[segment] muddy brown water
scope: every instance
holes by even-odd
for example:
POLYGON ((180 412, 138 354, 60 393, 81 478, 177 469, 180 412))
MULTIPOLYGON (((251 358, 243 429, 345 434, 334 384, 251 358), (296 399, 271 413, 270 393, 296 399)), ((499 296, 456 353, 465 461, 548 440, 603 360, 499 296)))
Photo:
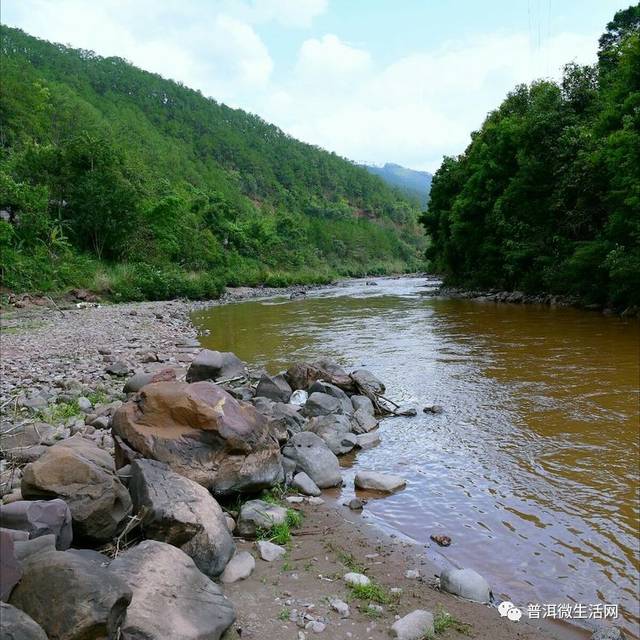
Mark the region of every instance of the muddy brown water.
POLYGON ((278 372, 294 361, 328 356, 351 368, 367 367, 386 383, 389 397, 404 403, 441 404, 443 414, 385 419, 380 426, 382 445, 356 454, 346 473, 345 497, 350 495, 353 475, 359 467, 400 474, 409 480, 405 491, 367 502, 365 515, 381 527, 425 545, 425 554, 440 565, 472 567, 487 577, 496 593, 526 607, 527 603, 619 604, 621 616, 614 622, 639 637, 639 403, 639 322, 572 309, 514 305, 433 297, 436 282, 422 278, 376 279, 377 287, 357 281, 310 293, 305 299, 270 299, 227 304, 193 314, 205 347, 232 352, 253 365, 278 372), (442 549, 428 542, 434 532, 451 536, 453 545, 442 549))

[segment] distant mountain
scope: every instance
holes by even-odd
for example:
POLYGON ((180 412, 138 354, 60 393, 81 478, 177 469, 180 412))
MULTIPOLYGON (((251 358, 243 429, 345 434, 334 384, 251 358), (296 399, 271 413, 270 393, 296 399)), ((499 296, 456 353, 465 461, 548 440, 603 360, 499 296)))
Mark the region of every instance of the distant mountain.
POLYGON ((433 176, 431 173, 424 171, 417 171, 392 163, 387 163, 382 167, 367 165, 361 165, 371 173, 380 177, 387 183, 398 188, 403 192, 417 200, 423 207, 427 204, 433 176))

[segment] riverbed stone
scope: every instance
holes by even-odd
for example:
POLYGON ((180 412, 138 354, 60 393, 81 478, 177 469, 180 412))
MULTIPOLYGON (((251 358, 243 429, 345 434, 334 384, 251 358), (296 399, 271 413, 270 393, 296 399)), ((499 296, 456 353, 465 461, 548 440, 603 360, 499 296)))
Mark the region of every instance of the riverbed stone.
POLYGON ((258 530, 269 530, 275 525, 285 523, 287 516, 286 508, 257 499, 245 502, 241 508, 237 524, 237 529, 238 535, 245 537, 255 537, 258 530))
POLYGON ((147 540, 119 555, 111 564, 109 569, 126 581, 132 590, 133 596, 122 625, 122 639, 165 640, 169 638, 173 640, 219 640, 226 630, 236 620, 232 604, 224 595, 220 587, 199 571, 192 559, 178 548, 158 541, 147 540))
POLYGON ((491 590, 487 581, 479 574, 474 570, 466 568, 467 569, 446 569, 441 572, 440 577, 440 586, 442 590, 472 601, 483 603, 490 602, 491 590))
POLYGON ((230 352, 222 352, 203 349, 198 354, 192 362, 187 372, 186 377, 187 382, 195 382, 207 380, 216 381, 246 376, 246 366, 236 355, 230 352))
POLYGON ((33 539, 19 540, 14 540, 15 557, 21 562, 25 560, 29 556, 47 551, 52 551, 56 550, 56 536, 53 534, 46 534, 33 539))
POLYGON ((315 363, 295 363, 291 365, 285 374, 286 378, 293 390, 306 390, 316 381, 321 380, 333 384, 346 391, 353 388, 353 381, 340 366, 324 361, 320 361, 315 363))
POLYGON ((16 449, 21 449, 36 445, 51 445, 55 443, 55 438, 56 430, 54 426, 41 422, 37 422, 30 424, 24 424, 20 425, 16 428, 9 425, 0 427, 0 449, 6 454, 16 449))
POLYGON ((48 637, 72 640, 88 638, 115 637, 133 593, 123 580, 106 569, 101 568, 74 554, 60 551, 48 551, 29 556, 23 563, 24 575, 10 597, 10 604, 21 609, 43 628, 48 637), (52 612, 52 603, 56 606, 52 612))
POLYGON ((366 409, 361 407, 354 412, 352 423, 352 431, 358 435, 370 432, 378 426, 378 420, 366 409))
POLYGON ((315 483, 321 489, 339 485, 342 480, 338 459, 321 438, 312 432, 303 432, 294 435, 283 449, 283 455, 295 461, 298 469, 305 472, 315 483))
POLYGON ((143 514, 142 525, 145 537, 174 545, 191 557, 202 572, 210 576, 216 576, 220 574, 235 551, 235 546, 222 510, 216 500, 205 488, 193 481, 172 471, 166 464, 151 460, 141 459, 132 462, 129 487, 135 511, 143 514))
POLYGON ((354 481, 355 487, 359 489, 390 493, 398 490, 406 486, 406 480, 399 476, 391 474, 385 474, 373 471, 367 471, 363 470, 357 472, 354 481))
POLYGON ((49 448, 42 457, 25 468, 21 488, 23 496, 28 500, 43 498, 61 498, 68 506, 72 515, 74 537, 89 542, 99 543, 108 541, 117 533, 132 510, 131 500, 128 492, 117 476, 112 456, 92 442, 78 434, 49 448))
POLYGON ((0 636, 1 640, 48 640, 44 630, 29 616, 18 608, 4 602, 0 602, 0 619, 1 623, 0 636))
POLYGON ((360 369, 351 373, 351 377, 356 384, 361 388, 362 388, 368 393, 379 395, 380 394, 384 394, 386 390, 385 385, 371 372, 365 369, 360 369))
POLYGON ((311 478, 304 472, 298 472, 293 478, 291 485, 293 488, 308 496, 317 496, 321 495, 321 490, 311 478))
MULTIPOLYGON (((113 432, 128 448, 144 457, 164 462, 174 471, 204 486, 217 496, 223 496, 243 491, 250 492, 271 487, 284 479, 279 444, 269 428, 269 421, 251 405, 235 399, 221 387, 211 382, 182 383, 160 382, 147 385, 141 390, 137 399, 124 404, 115 413, 113 419, 113 432)), ((130 455, 121 455, 116 449, 116 457, 121 465, 130 462, 130 455)))
POLYGON ((344 409, 340 401, 336 398, 327 394, 319 392, 314 392, 310 394, 308 399, 302 410, 305 416, 309 417, 322 416, 333 414, 340 414, 344 413, 344 409))
POLYGON ((343 576, 344 582, 352 586, 368 586, 371 582, 370 578, 363 574, 355 572, 349 572, 343 576))
POLYGON ((130 371, 130 366, 125 362, 121 360, 118 360, 108 365, 105 369, 106 373, 116 377, 124 377, 128 375, 130 371))
POLYGON ((30 538, 36 538, 45 535, 54 534, 56 538, 56 547, 60 550, 64 550, 70 547, 73 537, 71 512, 65 501, 60 499, 47 500, 17 501, 10 504, 0 506, 0 526, 26 532, 30 538))
POLYGON ((305 404, 308 399, 308 392, 303 389, 299 389, 295 391, 294 390, 291 396, 289 401, 292 405, 301 406, 305 404))
POLYGON ((261 558, 263 560, 267 562, 271 562, 280 558, 286 554, 286 549, 279 545, 266 541, 261 540, 256 542, 256 547, 261 558))
POLYGON ((354 412, 361 409, 373 416, 375 415, 375 410, 372 402, 370 398, 366 396, 360 395, 354 395, 350 398, 354 412))
POLYGON ((140 371, 128 378, 123 388, 123 393, 134 393, 139 391, 145 386, 154 382, 169 381, 176 380, 176 371, 172 368, 165 368, 159 371, 146 372, 140 371))
POLYGON ((15 554, 14 541, 12 533, 4 529, 0 529, 0 600, 7 601, 14 588, 21 578, 23 574, 22 567, 15 554))
POLYGON ((255 568, 255 559, 248 551, 242 551, 233 556, 227 565, 224 571, 220 577, 220 581, 225 584, 229 584, 248 578, 253 572, 255 568))
POLYGON ((356 435, 356 446, 362 449, 368 449, 373 447, 377 445, 381 442, 381 439, 378 431, 372 431, 372 432, 356 435))
POLYGON ((423 640, 425 637, 434 635, 434 618, 432 613, 427 611, 418 609, 406 615, 395 622, 391 628, 391 636, 400 640, 423 640))
POLYGON ((255 394, 256 397, 265 397, 275 402, 288 403, 293 391, 285 378, 282 374, 271 376, 267 374, 263 374, 258 383, 255 394))
POLYGON ((318 380, 311 385, 308 390, 310 395, 317 392, 323 393, 331 396, 339 400, 343 408, 343 413, 348 414, 353 413, 353 406, 350 398, 344 391, 335 385, 321 380, 318 380))

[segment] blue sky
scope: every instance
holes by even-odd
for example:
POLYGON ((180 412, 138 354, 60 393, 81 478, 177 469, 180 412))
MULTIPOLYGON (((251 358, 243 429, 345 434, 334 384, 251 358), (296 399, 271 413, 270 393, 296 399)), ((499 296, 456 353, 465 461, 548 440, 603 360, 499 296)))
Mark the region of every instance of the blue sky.
POLYGON ((596 59, 597 39, 615 12, 630 5, 630 0, 493 0, 489 2, 458 0, 2 0, 2 21, 39 37, 126 58, 138 66, 185 83, 222 102, 256 113, 297 137, 360 162, 380 164, 389 161, 420 169, 435 170, 444 156, 462 152, 471 133, 514 85, 541 77, 557 77, 565 62, 591 63, 596 59))

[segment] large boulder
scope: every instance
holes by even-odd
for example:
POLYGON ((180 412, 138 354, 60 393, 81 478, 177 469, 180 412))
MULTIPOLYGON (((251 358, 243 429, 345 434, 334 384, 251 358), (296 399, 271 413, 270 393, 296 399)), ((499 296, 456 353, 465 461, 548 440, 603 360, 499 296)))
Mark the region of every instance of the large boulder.
POLYGON ((40 423, 24 424, 16 427, 7 423, 8 429, 3 425, 0 429, 0 449, 5 453, 18 449, 23 449, 34 446, 43 445, 51 445, 55 443, 57 431, 55 427, 46 423, 38 422, 40 423))
POLYGON ((267 531, 276 525, 284 523, 287 518, 287 512, 285 508, 262 500, 256 499, 244 503, 241 508, 237 525, 237 533, 241 536, 250 538, 255 537, 259 530, 267 531))
POLYGON ((84 640, 90 638, 112 638, 116 635, 132 596, 131 590, 121 578, 75 554, 59 551, 47 551, 29 556, 23 563, 24 575, 12 594, 9 602, 26 613, 41 626, 51 640, 84 640))
POLYGON ((378 426, 378 421, 365 407, 360 407, 353 413, 353 433, 360 434, 367 433, 378 426))
POLYGON ((22 567, 16 556, 13 535, 8 531, 0 528, 0 600, 7 601, 15 586, 22 577, 22 567))
MULTIPOLYGON (((160 382, 147 385, 135 399, 122 405, 113 416, 113 433, 123 444, 143 457, 164 462, 175 472, 191 479, 209 489, 216 495, 226 495, 241 491, 254 491, 270 487, 283 479, 278 441, 270 431, 268 419, 249 404, 238 401, 218 385, 208 382, 198 382, 193 384, 160 382)), ((131 455, 119 457, 123 462, 131 455)))
POLYGON ((258 383, 255 394, 256 397, 264 397, 276 402, 288 403, 292 394, 292 389, 283 375, 270 376, 264 373, 258 383))
POLYGON ((205 488, 193 481, 172 471, 166 464, 152 460, 140 459, 132 462, 129 486, 135 511, 142 516, 142 524, 145 537, 177 546, 190 556, 201 571, 210 576, 216 576, 220 574, 235 551, 235 546, 222 510, 217 502, 205 488))
POLYGON ((133 592, 133 597, 121 629, 121 639, 126 640, 219 640, 228 627, 235 621, 235 616, 232 604, 223 594, 220 588, 199 570, 191 558, 178 548, 161 542, 146 540, 117 557, 108 568, 128 583, 133 592))
POLYGON ((319 436, 310 432, 303 432, 294 435, 283 449, 283 454, 296 462, 296 468, 306 473, 315 483, 321 489, 339 485, 342 480, 338 459, 319 436))
POLYGON ((186 377, 187 382, 195 382, 207 380, 217 381, 240 377, 246 375, 246 368, 244 363, 234 354, 230 352, 221 352, 204 349, 200 351, 191 364, 187 372, 186 377))
POLYGON ((308 399, 302 410, 304 415, 308 417, 314 417, 335 414, 341 414, 345 413, 343 405, 337 398, 321 392, 315 392, 310 394, 308 399))
POLYGON ((354 395, 350 398, 354 412, 361 409, 373 416, 375 415, 375 409, 371 400, 369 397, 361 395, 354 395))
POLYGON ((0 602, 0 640, 48 640, 44 630, 31 618, 26 613, 15 607, 4 602, 0 602))
POLYGON ((414 611, 397 620, 391 627, 391 636, 400 640, 423 640, 424 638, 433 637, 434 631, 434 617, 432 613, 424 610, 414 610, 414 611))
POLYGON ((444 569, 440 575, 440 585, 442 590, 472 601, 483 603, 489 602, 491 598, 491 590, 487 581, 480 575, 472 569, 444 569))
POLYGON ((0 506, 0 526, 16 530, 27 532, 31 539, 50 534, 54 534, 56 538, 56 547, 61 551, 69 548, 73 539, 72 526, 72 517, 68 505, 61 499, 48 500, 16 501, 9 504, 0 506))
POLYGON ((131 512, 131 500, 128 492, 116 474, 113 460, 109 454, 94 443, 78 434, 49 448, 42 457, 25 468, 21 488, 23 497, 30 500, 37 499, 60 498, 66 502, 72 514, 74 539, 87 542, 101 543, 112 539, 131 512))
POLYGON ((127 380, 123 388, 123 393, 134 393, 139 391, 145 386, 154 382, 169 381, 176 380, 176 370, 172 368, 164 368, 163 370, 147 372, 141 371, 137 372, 129 378, 127 380))

